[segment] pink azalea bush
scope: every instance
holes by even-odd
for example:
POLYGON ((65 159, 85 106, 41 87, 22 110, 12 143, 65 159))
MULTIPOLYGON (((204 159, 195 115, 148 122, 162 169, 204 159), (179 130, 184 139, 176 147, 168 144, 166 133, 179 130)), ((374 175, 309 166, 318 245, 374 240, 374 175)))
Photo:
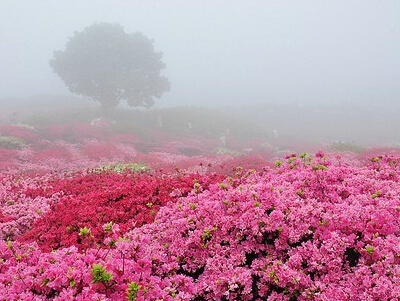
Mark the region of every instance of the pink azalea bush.
POLYGON ((291 155, 275 163, 277 167, 265 167, 263 171, 239 169, 230 177, 205 189, 195 184, 189 195, 160 208, 153 222, 131 230, 122 237, 118 237, 118 227, 103 225, 109 234, 100 246, 80 252, 76 247, 62 248, 50 253, 42 252, 35 242, 24 244, 8 240, 0 240, 0 300, 263 300, 344 300, 400 300, 400 157, 392 156, 372 157, 367 165, 355 166, 343 162, 337 158, 326 157, 320 152, 313 158, 305 154, 299 156, 291 155))
POLYGON ((107 232, 103 227, 103 223, 118 223, 119 233, 123 234, 135 227, 139 227, 146 223, 152 222, 159 208, 170 202, 175 202, 179 197, 187 195, 193 188, 195 183, 207 189, 209 185, 221 181, 226 177, 213 174, 204 175, 196 174, 184 174, 172 175, 152 173, 133 173, 128 171, 118 173, 106 171, 86 174, 75 173, 69 178, 57 180, 51 179, 51 186, 29 188, 24 192, 36 200, 48 199, 63 195, 57 202, 52 202, 50 210, 33 224, 30 230, 18 240, 26 242, 35 241, 42 250, 46 251, 74 245, 80 250, 95 246, 103 241, 107 232))
POLYGON ((26 191, 35 187, 40 187, 43 189, 50 185, 49 179, 55 177, 50 174, 42 175, 34 175, 28 176, 20 174, 4 174, 0 175, 0 240, 16 239, 30 229, 33 223, 49 211, 51 205, 55 205, 61 198, 63 192, 57 192, 48 196, 31 196, 26 194, 26 191))
POLYGON ((31 142, 36 140, 37 138, 38 140, 38 135, 36 131, 34 129, 27 126, 21 125, 0 125, 0 136, 9 136, 19 138, 23 140, 23 141, 27 141, 31 142))

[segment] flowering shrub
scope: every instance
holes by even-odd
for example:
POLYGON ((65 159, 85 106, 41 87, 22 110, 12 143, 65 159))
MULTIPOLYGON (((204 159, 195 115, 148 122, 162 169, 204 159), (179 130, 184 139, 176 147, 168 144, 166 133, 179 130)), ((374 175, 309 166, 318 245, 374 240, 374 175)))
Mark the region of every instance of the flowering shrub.
POLYGON ((111 134, 108 138, 108 141, 112 143, 119 143, 130 144, 143 143, 143 140, 139 137, 137 135, 131 134, 116 133, 112 135, 111 134))
MULTIPOLYGON (((36 244, 22 244, 18 242, 0 241, 0 300, 230 300, 338 300, 400 300, 400 156, 375 156, 364 166, 352 166, 317 152, 315 159, 304 153, 300 156, 290 155, 276 162, 276 168, 267 167, 260 172, 237 169, 235 175, 207 186, 196 182, 193 190, 185 194, 174 190, 171 196, 183 196, 160 208, 153 222, 132 229, 121 238, 116 224, 99 222, 105 232, 100 246, 86 249, 83 253, 74 246, 58 249, 50 253, 41 251, 36 244)), ((135 186, 145 191, 148 184, 128 186, 130 182, 142 183, 150 175, 118 174, 110 173, 79 176, 54 184, 52 189, 32 190, 26 195, 47 197, 61 188, 75 199, 91 200, 83 197, 104 184, 98 199, 101 205, 103 196, 120 196, 121 192, 128 193, 135 186), (115 189, 115 183, 122 183, 122 188, 115 189)), ((98 230, 88 224, 80 224, 77 235, 89 237, 98 230)), ((62 200, 60 209, 67 217, 68 202, 62 200)), ((87 220, 98 211, 87 211, 87 220)), ((167 185, 171 178, 167 178, 162 184, 167 185)))
POLYGON ((63 194, 61 201, 55 204, 49 212, 36 222, 32 229, 22 237, 19 241, 36 241, 42 249, 48 251, 62 247, 74 245, 81 250, 87 248, 103 241, 106 235, 102 224, 111 222, 119 225, 120 233, 124 233, 131 229, 153 221, 155 215, 161 206, 188 194, 193 188, 206 189, 210 183, 214 183, 222 180, 224 176, 189 174, 176 175, 138 174, 126 173, 95 173, 83 175, 75 175, 70 179, 63 179, 51 184, 51 188, 45 189, 40 188, 28 189, 24 193, 32 198, 49 198, 54 194, 63 194))
POLYGON ((0 148, 9 149, 22 149, 26 144, 21 138, 10 136, 0 136, 0 148))
POLYGON ((73 143, 81 142, 85 139, 91 138, 92 139, 104 139, 106 131, 102 131, 96 126, 81 122, 70 122, 72 123, 60 124, 52 124, 47 127, 42 131, 42 135, 45 139, 52 140, 57 140, 61 139, 73 143))
POLYGON ((173 154, 178 154, 188 156, 197 156, 206 153, 211 153, 214 148, 220 144, 219 140, 215 139, 207 139, 203 137, 197 137, 193 136, 189 137, 181 137, 177 140, 177 136, 166 136, 163 132, 164 137, 159 137, 159 133, 153 132, 152 133, 156 140, 161 142, 158 146, 153 148, 153 151, 158 152, 165 152, 173 154))
POLYGON ((25 193, 25 192, 34 187, 41 187, 41 189, 45 189, 49 182, 50 175, 40 176, 30 176, 3 174, 0 180, 0 239, 16 239, 27 231, 35 221, 50 209, 50 204, 55 204, 60 199, 60 194, 56 193, 52 194, 47 197, 37 195, 33 197, 25 193))
POLYGON ((213 150, 213 154, 214 153, 218 155, 222 155, 229 154, 227 155, 237 156, 241 154, 239 152, 232 149, 231 149, 224 147, 218 147, 213 150))
POLYGON ((141 163, 117 163, 113 164, 103 165, 97 167, 90 171, 95 173, 110 172, 115 172, 119 173, 127 171, 137 173, 142 172, 146 172, 150 170, 150 167, 145 164, 141 163))
MULTIPOLYGON (((179 137, 171 133, 158 131, 149 129, 144 132, 139 129, 128 128, 133 132, 122 133, 118 132, 118 127, 112 129, 108 126, 104 126, 82 122, 68 122, 63 124, 51 124, 39 126, 35 129, 25 126, 0 125, 0 145, 0 166, 0 170, 12 169, 22 171, 46 171, 51 172, 56 171, 79 170, 87 168, 92 168, 101 164, 113 164, 117 162, 143 162, 156 170, 161 169, 165 172, 173 172, 177 169, 192 172, 206 172, 214 169, 220 172, 231 171, 231 167, 223 169, 214 167, 220 167, 223 162, 230 161, 234 165, 232 159, 237 153, 220 149, 220 154, 216 156, 212 151, 222 144, 219 139, 212 139, 202 136, 196 137, 186 134, 179 137)), ((245 142, 232 141, 230 147, 234 149, 245 142)), ((264 160, 272 156, 263 152, 264 160)), ((258 142, 254 141, 250 144, 256 146, 258 142)))
POLYGON ((98 141, 94 140, 85 143, 82 148, 82 152, 91 159, 93 159, 97 160, 101 158, 107 157, 110 158, 118 154, 118 150, 114 144, 106 143, 102 143, 98 141))
POLYGON ((16 156, 16 152, 18 151, 11 149, 6 149, 0 148, 0 170, 6 169, 8 167, 12 167, 13 165, 13 164, 10 159, 16 156))
POLYGON ((230 175, 234 174, 238 166, 244 169, 253 169, 257 171, 262 171, 265 166, 271 166, 271 163, 267 160, 270 159, 271 154, 267 153, 262 154, 251 154, 244 156, 243 155, 239 156, 228 157, 223 161, 219 163, 213 164, 211 163, 208 167, 208 171, 213 172, 222 173, 230 175))
POLYGON ((36 138, 37 140, 37 134, 35 129, 27 125, 23 125, 22 124, 18 125, 0 125, 0 136, 9 136, 21 139, 21 140, 33 142, 36 138))
POLYGON ((46 148, 36 151, 34 155, 34 159, 39 161, 43 161, 49 158, 57 158, 61 159, 70 160, 72 159, 72 155, 66 148, 59 146, 51 146, 47 148, 46 148))
POLYGON ((355 144, 356 143, 338 141, 333 143, 328 147, 330 151, 337 152, 345 152, 360 153, 364 151, 364 148, 355 144))

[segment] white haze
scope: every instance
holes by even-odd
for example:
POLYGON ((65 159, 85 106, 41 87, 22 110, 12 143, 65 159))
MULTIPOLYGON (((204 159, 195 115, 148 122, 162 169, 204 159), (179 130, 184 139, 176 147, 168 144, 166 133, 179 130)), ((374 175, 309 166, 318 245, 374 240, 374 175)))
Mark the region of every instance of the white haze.
MULTIPOLYGON (((163 61, 167 64, 163 74, 171 81, 171 91, 156 101, 156 107, 187 106, 201 106, 236 109, 230 112, 237 115, 244 109, 256 105, 249 110, 261 121, 274 115, 267 104, 292 104, 308 108, 318 103, 328 109, 324 114, 329 114, 329 105, 335 104, 351 111, 345 104, 355 104, 369 109, 358 114, 354 111, 328 118, 333 127, 314 134, 319 138, 352 140, 367 143, 369 138, 378 143, 399 142, 400 136, 397 132, 400 96, 400 1, 394 0, 380 1, 354 1, 348 0, 316 1, 243 1, 229 0, 184 1, 170 0, 166 1, 52 0, 0 0, 0 98, 11 97, 23 97, 40 94, 70 94, 61 79, 53 73, 48 63, 55 50, 63 50, 68 37, 97 21, 120 23, 128 33, 138 31, 154 40, 155 50, 164 52, 163 61), (351 132, 351 121, 339 118, 357 119, 357 131, 351 132), (372 136, 368 136, 369 126, 376 129, 372 136), (263 115, 259 105, 270 113, 263 115), (388 135, 381 141, 383 133, 388 135)), ((311 116, 297 114, 296 118, 266 122, 265 126, 285 128, 288 134, 297 136, 318 126, 316 119, 324 123, 324 118, 306 120, 311 116), (306 126, 301 129, 290 121, 296 120, 306 126)))

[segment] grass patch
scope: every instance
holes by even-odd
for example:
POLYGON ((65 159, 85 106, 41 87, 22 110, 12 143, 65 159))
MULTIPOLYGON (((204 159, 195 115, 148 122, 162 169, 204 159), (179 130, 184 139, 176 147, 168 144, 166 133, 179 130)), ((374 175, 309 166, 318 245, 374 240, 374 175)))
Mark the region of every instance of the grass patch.
POLYGON ((0 136, 0 148, 11 149, 19 149, 17 150, 24 148, 26 145, 25 141, 19 138, 11 136, 0 136))
POLYGON ((114 164, 111 164, 103 165, 96 167, 92 170, 91 169, 91 173, 105 173, 103 172, 117 173, 130 172, 137 173, 148 172, 152 169, 149 166, 143 163, 118 163, 114 164))

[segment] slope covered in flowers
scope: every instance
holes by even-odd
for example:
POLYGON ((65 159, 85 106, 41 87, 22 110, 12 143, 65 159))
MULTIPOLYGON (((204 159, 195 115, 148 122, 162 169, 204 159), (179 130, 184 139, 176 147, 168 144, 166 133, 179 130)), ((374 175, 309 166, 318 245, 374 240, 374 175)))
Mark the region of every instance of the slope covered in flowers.
POLYGON ((196 174, 183 174, 165 175, 141 173, 137 174, 128 172, 120 173, 106 173, 75 174, 71 177, 53 182, 51 187, 46 189, 40 188, 28 188, 24 193, 35 199, 41 197, 50 198, 54 195, 63 195, 59 201, 53 205, 49 211, 38 220, 26 234, 18 240, 26 242, 33 241, 39 244, 42 250, 47 251, 73 245, 77 246, 80 250, 90 247, 94 247, 104 240, 106 232, 103 228, 103 224, 118 224, 118 228, 121 235, 131 229, 153 221, 155 215, 160 208, 170 202, 175 202, 179 197, 187 195, 193 188, 195 184, 207 189, 210 183, 221 181, 225 178, 214 174, 207 176, 196 174))
MULTIPOLYGON (((79 250, 76 246, 60 247, 51 252, 43 251, 35 241, 29 243, 4 239, 0 243, 0 300, 248 300, 400 300, 400 157, 392 156, 375 157, 367 164, 349 164, 339 158, 318 153, 315 157, 306 156, 289 156, 284 160, 276 162, 277 167, 267 167, 259 171, 240 169, 224 180, 208 175, 193 184, 193 189, 177 197, 174 191, 170 196, 176 200, 160 207, 152 222, 131 229, 123 235, 118 230, 118 224, 98 222, 104 231, 103 242, 98 241, 99 245, 79 250)), ((50 199, 55 186, 46 190, 31 189, 24 197, 50 199)), ((78 190, 69 192, 79 201, 90 201, 78 190)), ((67 200, 57 196, 55 202, 67 208, 67 200)), ((61 181, 65 191, 74 180, 61 181)), ((3 222, 9 217, 3 212, 0 216, 3 222)), ((123 183, 130 181, 127 175, 122 175, 123 183)))

